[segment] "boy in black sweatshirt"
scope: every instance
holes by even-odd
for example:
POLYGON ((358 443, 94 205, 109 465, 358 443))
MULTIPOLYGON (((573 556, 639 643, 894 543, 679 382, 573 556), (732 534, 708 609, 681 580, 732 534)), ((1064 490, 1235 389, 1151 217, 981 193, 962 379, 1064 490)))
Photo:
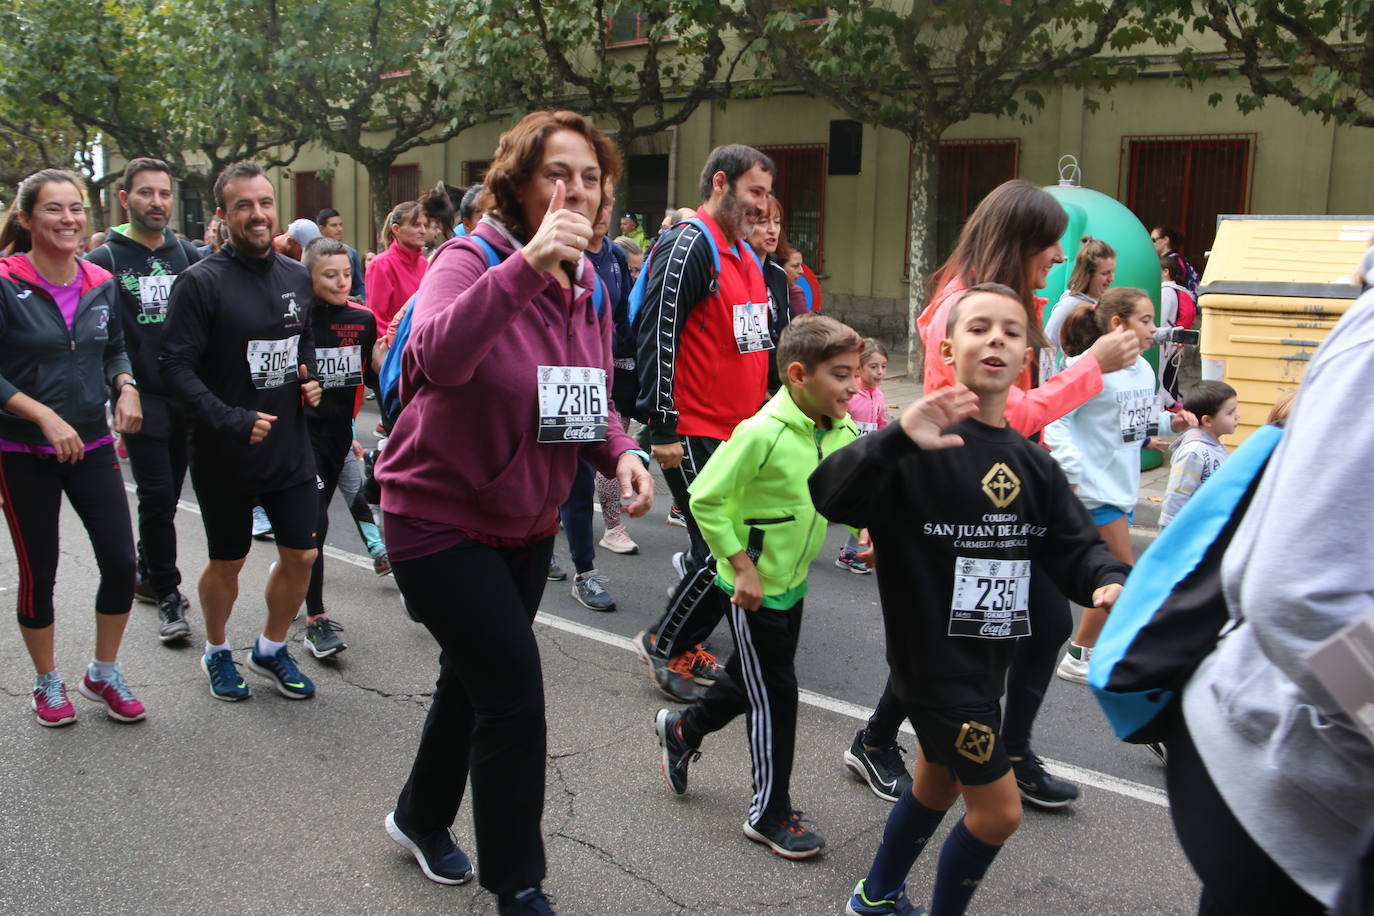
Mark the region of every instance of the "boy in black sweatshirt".
POLYGON ((1027 343, 1026 310, 1013 290, 993 283, 972 287, 951 311, 941 352, 959 382, 911 404, 897 423, 832 455, 811 476, 810 487, 817 509, 830 520, 870 531, 881 562, 877 567, 892 685, 920 740, 914 786, 895 804, 870 871, 856 887, 845 912, 861 916, 923 912, 905 898, 905 877, 948 809, 961 794, 968 812, 954 827, 941 850, 931 910, 939 916, 962 913, 996 854, 1020 824, 1022 803, 1000 735, 1000 701, 1016 638, 1032 632, 1027 600, 1032 561, 1047 570, 1061 590, 1082 604, 1110 609, 1129 570, 1111 556, 1063 474, 1049 454, 1007 426, 1004 416, 1007 391, 1034 355, 1027 343))

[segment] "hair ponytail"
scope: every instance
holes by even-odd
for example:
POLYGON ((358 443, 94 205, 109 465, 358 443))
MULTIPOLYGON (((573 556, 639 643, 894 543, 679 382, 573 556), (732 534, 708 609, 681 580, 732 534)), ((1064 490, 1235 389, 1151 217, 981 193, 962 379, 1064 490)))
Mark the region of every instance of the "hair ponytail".
POLYGON ((1073 270, 1067 285, 1068 291, 1076 293, 1085 293, 1094 274, 1103 260, 1116 259, 1117 252, 1106 242, 1085 234, 1080 241, 1081 247, 1076 259, 1073 270))
POLYGON ((1120 318, 1125 321, 1134 313, 1137 304, 1142 298, 1148 300, 1148 295, 1142 289, 1126 287, 1116 287, 1107 291, 1095 306, 1085 303, 1078 306, 1067 317, 1061 329, 1060 344, 1065 354, 1071 357, 1078 356, 1085 352, 1103 335, 1110 331, 1112 318, 1120 318))
POLYGON ((395 227, 409 222, 422 212, 420 203, 416 201, 405 201, 395 206, 388 215, 381 232, 381 241, 384 246, 389 246, 395 237, 395 227))

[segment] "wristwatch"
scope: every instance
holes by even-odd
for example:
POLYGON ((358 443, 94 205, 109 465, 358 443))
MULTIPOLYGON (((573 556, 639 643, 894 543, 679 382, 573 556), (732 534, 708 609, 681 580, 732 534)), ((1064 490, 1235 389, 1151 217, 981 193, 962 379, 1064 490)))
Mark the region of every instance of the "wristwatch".
POLYGON ((116 389, 117 394, 122 393, 123 388, 127 386, 132 386, 137 392, 139 389, 138 381, 131 376, 120 382, 116 389))

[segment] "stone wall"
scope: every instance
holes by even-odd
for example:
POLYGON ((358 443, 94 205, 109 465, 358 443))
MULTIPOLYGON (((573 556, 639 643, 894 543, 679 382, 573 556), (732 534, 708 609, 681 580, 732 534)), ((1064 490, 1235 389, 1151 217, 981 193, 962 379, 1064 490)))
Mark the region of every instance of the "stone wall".
POLYGON ((863 296, 825 291, 823 301, 824 313, 845 322, 863 335, 877 338, 892 352, 905 352, 908 334, 908 303, 906 299, 863 296))

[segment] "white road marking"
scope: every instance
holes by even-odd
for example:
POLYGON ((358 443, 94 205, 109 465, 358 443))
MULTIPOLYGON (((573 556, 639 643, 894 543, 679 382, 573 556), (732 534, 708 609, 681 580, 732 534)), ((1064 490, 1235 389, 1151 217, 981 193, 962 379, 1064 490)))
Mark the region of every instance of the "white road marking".
MULTIPOLYGON (((1165 808, 1169 805, 1166 793, 1158 788, 1063 762, 1042 758, 1043 762, 1052 773, 1077 783, 1108 791, 1165 808)), ((541 611, 535 617, 537 623, 629 652, 635 652, 632 639, 541 611)), ((800 702, 866 723, 873 710, 867 707, 803 689, 799 691, 800 702)), ((327 557, 371 571, 372 559, 327 545, 324 549, 327 557)), ((180 499, 178 509, 200 515, 199 508, 194 504, 180 499)), ((909 722, 903 722, 901 728, 906 734, 915 735, 909 722)), ((126 490, 133 494, 135 489, 133 484, 125 483, 126 490)))

